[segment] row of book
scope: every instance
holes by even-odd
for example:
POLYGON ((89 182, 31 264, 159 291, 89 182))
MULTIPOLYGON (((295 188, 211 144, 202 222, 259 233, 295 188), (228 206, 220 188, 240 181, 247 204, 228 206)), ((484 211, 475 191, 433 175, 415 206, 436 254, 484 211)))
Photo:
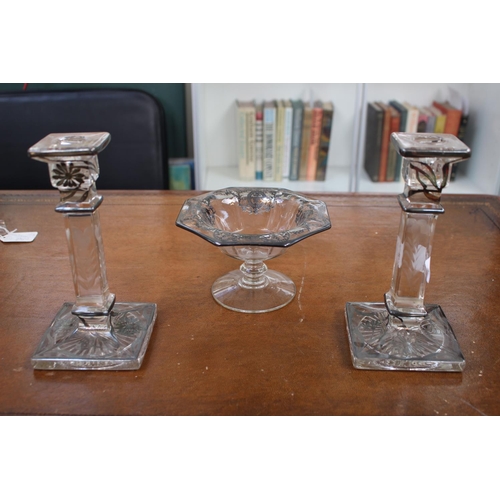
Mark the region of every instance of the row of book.
POLYGON ((254 101, 236 101, 237 119, 237 140, 239 172, 241 180, 280 181, 285 178, 290 180, 325 181, 334 112, 333 102, 316 101, 311 103, 300 100, 275 100, 258 103, 254 101))
MULTIPOLYGON (((402 158, 398 155, 390 140, 391 132, 407 132, 440 133, 453 134, 462 140, 469 115, 446 101, 433 101, 431 106, 418 107, 406 102, 392 100, 387 103, 378 101, 368 103, 366 127, 364 168, 373 182, 384 182, 399 181, 401 177, 402 158)), ((452 180, 455 175, 455 168, 452 172, 452 180)))

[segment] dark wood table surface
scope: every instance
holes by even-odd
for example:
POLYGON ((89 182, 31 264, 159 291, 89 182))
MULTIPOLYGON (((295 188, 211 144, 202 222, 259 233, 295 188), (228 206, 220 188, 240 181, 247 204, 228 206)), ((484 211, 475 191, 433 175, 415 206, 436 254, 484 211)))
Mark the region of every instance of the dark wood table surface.
POLYGON ((75 301, 62 215, 55 213, 58 192, 0 192, 0 216, 11 230, 40 232, 33 243, 0 244, 0 414, 9 415, 500 415, 500 204, 497 196, 443 195, 445 214, 439 217, 433 247, 430 282, 426 291, 426 302, 440 304, 453 327, 467 363, 464 373, 447 373, 355 370, 351 363, 344 313, 346 301, 380 302, 390 286, 400 211, 395 195, 314 194, 327 203, 333 228, 296 244, 267 265, 290 276, 297 285, 297 295, 285 309, 263 314, 242 314, 224 309, 214 301, 209 290, 214 279, 240 265, 211 244, 174 225, 183 201, 195 192, 102 192, 101 219, 109 285, 119 302, 156 302, 158 315, 143 365, 138 371, 34 371, 29 361, 44 332, 64 302, 75 301))

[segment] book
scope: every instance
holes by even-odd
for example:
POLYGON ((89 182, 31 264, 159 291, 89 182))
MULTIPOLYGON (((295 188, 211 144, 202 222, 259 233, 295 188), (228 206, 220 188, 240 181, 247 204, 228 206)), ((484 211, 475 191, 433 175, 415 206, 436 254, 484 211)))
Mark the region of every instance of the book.
POLYGON ((408 113, 408 108, 405 106, 400 102, 396 100, 391 100, 390 102, 389 100, 389 105, 396 109, 400 114, 400 130, 398 130, 402 132, 406 131, 406 125, 408 113))
MULTIPOLYGON (((406 128, 408 113, 408 108, 400 102, 396 100, 392 100, 388 103, 400 113, 400 125, 399 132, 405 132, 406 128)), ((402 156, 396 153, 396 157, 397 157, 395 169, 394 180, 399 181, 401 177, 402 162, 403 160, 402 156)), ((392 149, 395 147, 391 145, 392 149)))
POLYGON ((386 104, 382 102, 375 103, 382 109, 384 113, 383 118, 383 125, 381 142, 380 153, 379 173, 378 177, 378 181, 381 182, 386 181, 387 167, 389 151, 390 136, 391 118, 391 108, 386 104))
MULTIPOLYGON (((389 150, 387 164, 386 181, 391 182, 399 179, 399 177, 396 178, 396 169, 398 156, 399 156, 391 140, 389 139, 389 150)), ((392 106, 389 106, 391 114, 391 118, 390 127, 389 137, 395 132, 398 132, 400 129, 400 125, 401 117, 400 113, 397 109, 392 106)))
POLYGON ((291 155, 292 137, 293 115, 293 109, 292 104, 290 100, 285 100, 283 104, 285 109, 284 130, 284 145, 283 168, 283 178, 290 178, 291 155))
MULTIPOLYGON (((449 98, 446 102, 448 105, 461 111, 460 126, 459 124, 457 135, 456 133, 457 138, 463 141, 465 137, 465 134, 468 121, 469 109, 469 102, 468 98, 462 95, 455 89, 449 86, 449 98)), ((460 163, 452 168, 450 179, 453 180, 456 178, 457 170, 459 169, 463 169, 466 163, 460 163)))
POLYGON ((424 133, 427 131, 429 115, 428 114, 423 107, 418 107, 418 115, 417 132, 420 133, 424 133))
POLYGON ((444 129, 444 133, 453 135, 457 136, 459 132, 461 122, 462 114, 461 109, 456 108, 452 106, 447 102, 433 101, 433 106, 439 109, 442 113, 446 115, 446 121, 444 129))
POLYGON ((418 129, 418 125, 419 111, 417 107, 412 105, 407 102, 403 102, 403 105, 407 108, 408 112, 406 124, 405 128, 405 132, 412 133, 416 133, 418 129))
POLYGON ((255 179, 255 117, 256 110, 255 105, 255 101, 236 101, 237 111, 237 139, 238 157, 239 175, 241 180, 251 180, 255 179))
POLYGON ((292 134, 291 153, 290 169, 289 180, 298 180, 300 164, 302 131, 303 111, 303 102, 300 100, 292 100, 293 114, 292 134))
POLYGON ((300 161, 299 168, 299 180, 307 180, 307 164, 311 131, 312 115, 312 107, 307 103, 304 104, 303 113, 302 129, 301 144, 300 161))
POLYGON ((255 179, 259 180, 263 180, 263 108, 262 104, 256 105, 255 137, 255 179))
POLYGON ((265 101, 263 108, 263 181, 273 181, 275 177, 275 157, 276 135, 276 105, 275 101, 265 101))
MULTIPOLYGON (((450 106, 455 108, 461 110, 462 114, 461 117, 460 124, 457 135, 458 138, 463 141, 465 136, 465 133, 469 117, 469 99, 458 91, 452 87, 448 87, 449 95, 447 102, 450 106)), ((460 165, 464 165, 463 163, 460 165)))
POLYGON ((446 120, 446 114, 445 114, 439 109, 434 106, 431 106, 428 108, 432 111, 436 118, 434 129, 434 133, 444 133, 445 126, 446 120))
POLYGON ((422 110, 426 113, 427 117, 427 122, 425 132, 430 133, 434 133, 436 119, 436 115, 430 107, 423 107, 422 110))
POLYGON ((463 141, 464 139, 469 116, 462 112, 462 115, 459 128, 457 135, 458 139, 459 139, 463 141))
POLYGON ((276 132, 275 153, 274 176, 274 181, 282 181, 284 153, 284 130, 285 110, 284 105, 282 100, 278 100, 276 103, 276 132))
POLYGON ((169 173, 169 190, 191 190, 195 189, 194 182, 194 160, 191 158, 171 158, 168 163, 169 173))
POLYGON ((308 154, 307 158, 306 181, 314 181, 316 178, 316 174, 321 134, 321 127, 323 112, 323 105, 321 101, 315 101, 312 110, 311 125, 311 129, 308 154))
POLYGON ((323 106, 323 114, 321 128, 320 144, 319 146, 318 161, 316 173, 316 181, 324 181, 326 178, 327 165, 330 146, 331 136, 333 123, 334 107, 332 102, 326 102, 323 106))
POLYGON ((379 107, 377 103, 371 102, 367 104, 367 113, 365 137, 364 168, 370 178, 374 182, 378 182, 379 178, 380 155, 381 149, 384 114, 384 110, 379 107))

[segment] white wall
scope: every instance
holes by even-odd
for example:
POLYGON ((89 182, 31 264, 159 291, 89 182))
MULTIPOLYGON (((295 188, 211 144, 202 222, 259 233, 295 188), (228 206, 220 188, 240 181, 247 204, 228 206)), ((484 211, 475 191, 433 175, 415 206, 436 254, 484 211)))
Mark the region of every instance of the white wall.
POLYGON ((470 104, 470 112, 465 141, 471 149, 472 155, 467 166, 467 174, 485 193, 499 195, 500 189, 500 84, 495 83, 491 84, 471 84, 469 96, 470 104))

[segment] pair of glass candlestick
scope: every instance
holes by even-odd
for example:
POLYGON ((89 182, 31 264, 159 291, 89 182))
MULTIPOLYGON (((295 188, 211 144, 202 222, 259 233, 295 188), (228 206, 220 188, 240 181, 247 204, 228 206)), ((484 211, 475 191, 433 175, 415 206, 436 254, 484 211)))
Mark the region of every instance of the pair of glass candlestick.
MULTIPOLYGON (((445 212, 440 203, 441 193, 449 181, 452 165, 470 156, 470 149, 454 136, 446 134, 420 134, 394 133, 390 139, 403 159, 404 192, 398 196, 402 211, 391 286, 382 303, 346 303, 345 312, 352 360, 355 368, 442 371, 463 371, 465 362, 452 329, 438 304, 424 304, 425 285, 429 281, 431 248, 438 214, 445 212)), ((56 210, 64 215, 77 302, 64 304, 45 334, 31 360, 35 369, 138 369, 141 365, 156 317, 156 303, 115 303, 115 297, 108 288, 98 209, 103 197, 97 194, 95 183, 99 175, 98 154, 111 140, 107 132, 75 134, 51 134, 29 149, 28 153, 32 158, 48 163, 52 186, 59 190, 61 198, 56 210)), ((229 188, 188 199, 184 204, 176 221, 177 226, 190 231, 219 247, 228 255, 244 262, 239 269, 220 278, 212 285, 212 295, 219 304, 231 310, 248 313, 268 312, 286 306, 295 296, 295 283, 281 273, 268 270, 264 261, 277 257, 288 247, 306 238, 331 228, 331 221, 325 204, 284 189, 260 188, 229 188)))

